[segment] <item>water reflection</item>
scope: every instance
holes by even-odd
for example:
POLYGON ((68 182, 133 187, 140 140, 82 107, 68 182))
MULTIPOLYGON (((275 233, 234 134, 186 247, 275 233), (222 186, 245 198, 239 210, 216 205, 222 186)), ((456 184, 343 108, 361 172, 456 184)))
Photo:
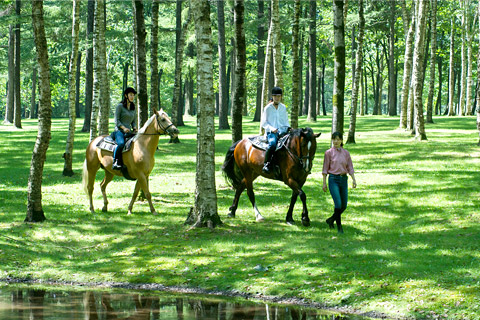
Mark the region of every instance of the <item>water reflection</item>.
POLYGON ((137 292, 133 293, 89 291, 38 290, 29 288, 23 289, 0 286, 0 319, 7 320, 42 320, 71 319, 94 320, 128 319, 133 320, 154 320, 158 319, 179 320, 207 319, 216 320, 254 320, 258 319, 279 320, 301 320, 319 319, 324 320, 351 319, 367 319, 362 317, 336 314, 327 311, 288 306, 254 303, 247 301, 229 300, 216 297, 203 298, 198 296, 185 295, 181 296, 160 294, 156 295, 152 292, 137 292))

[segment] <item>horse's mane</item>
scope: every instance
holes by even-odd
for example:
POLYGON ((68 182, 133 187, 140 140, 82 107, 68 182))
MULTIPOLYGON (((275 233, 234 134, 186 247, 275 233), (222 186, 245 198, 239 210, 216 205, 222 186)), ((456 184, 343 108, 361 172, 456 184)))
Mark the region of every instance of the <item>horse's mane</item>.
POLYGON ((132 142, 135 142, 141 135, 145 133, 146 130, 151 124, 154 120, 156 115, 154 115, 156 114, 152 115, 138 131, 136 135, 133 138, 132 142))

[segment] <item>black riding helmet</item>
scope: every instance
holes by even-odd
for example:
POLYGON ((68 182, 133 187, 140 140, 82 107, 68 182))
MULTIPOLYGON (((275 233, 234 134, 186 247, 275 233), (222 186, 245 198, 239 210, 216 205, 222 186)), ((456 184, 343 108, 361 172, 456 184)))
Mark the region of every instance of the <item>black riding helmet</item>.
POLYGON ((279 87, 273 87, 272 90, 272 95, 282 95, 282 89, 279 87))
POLYGON ((135 89, 131 87, 127 87, 124 92, 124 95, 128 95, 128 93, 133 92, 134 94, 138 94, 137 93, 135 89))

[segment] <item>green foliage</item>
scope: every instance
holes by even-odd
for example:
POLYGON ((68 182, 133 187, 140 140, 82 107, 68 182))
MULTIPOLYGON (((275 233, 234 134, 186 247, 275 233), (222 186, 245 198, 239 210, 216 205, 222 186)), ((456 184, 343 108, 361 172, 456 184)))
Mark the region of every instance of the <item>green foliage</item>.
MULTIPOLYGON (((479 200, 480 160, 474 117, 451 118, 434 117, 435 124, 427 125, 428 142, 417 142, 405 132, 397 130, 399 117, 357 117, 357 144, 346 146, 353 158, 358 187, 349 191, 349 206, 344 214, 344 236, 330 230, 324 221, 333 211, 331 196, 321 190, 323 153, 330 145, 331 117, 319 117, 317 123, 306 123, 305 118, 300 118, 300 126, 312 126, 315 132, 321 132, 312 173, 304 186, 312 223, 310 228, 286 225, 284 220, 292 192, 282 183, 260 178, 254 184, 258 208, 266 218, 266 223, 255 223, 253 211, 245 193, 241 198, 237 218, 229 220, 227 213, 234 194, 220 173, 220 167, 232 139, 229 130, 216 131, 216 178, 219 214, 225 224, 215 229, 189 229, 182 225, 194 201, 195 181, 196 124, 194 118, 186 118, 186 126, 181 128, 181 144, 167 144, 168 138, 161 138, 149 184, 159 216, 150 215, 147 202, 135 202, 133 216, 125 215, 135 183, 117 178, 108 186, 109 213, 100 212, 102 197, 98 186, 104 175, 98 174, 94 192, 95 214, 89 214, 88 203, 81 186, 81 171, 88 135, 79 132, 83 124, 78 123, 73 160, 75 176, 62 177, 63 158, 68 119, 53 119, 52 138, 45 165, 42 191, 46 222, 39 224, 25 224, 27 187, 30 160, 37 130, 35 121, 25 120, 23 130, 13 130, 9 125, 0 127, 0 277, 89 282, 113 281, 199 287, 207 289, 229 290, 301 298, 351 310, 380 311, 392 317, 465 319, 478 317, 480 264, 480 204, 479 200), (257 265, 269 268, 258 271, 257 265)), ((245 136, 257 134, 259 125, 246 120, 243 125, 245 136)), ((301 206, 298 202, 293 218, 299 221, 301 206)))

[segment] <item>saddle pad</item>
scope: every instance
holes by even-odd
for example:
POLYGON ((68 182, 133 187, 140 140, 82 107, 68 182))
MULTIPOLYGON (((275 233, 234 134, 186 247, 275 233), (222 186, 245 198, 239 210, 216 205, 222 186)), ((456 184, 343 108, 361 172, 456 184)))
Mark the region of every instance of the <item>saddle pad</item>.
MULTIPOLYGON (((268 148, 268 142, 265 136, 262 135, 258 136, 248 137, 253 146, 259 149, 266 151, 268 148)), ((283 147, 288 139, 290 135, 288 134, 287 134, 283 136, 278 140, 277 146, 275 151, 277 151, 283 147)))
MULTIPOLYGON (((96 147, 100 149, 112 152, 114 151, 117 145, 115 141, 110 137, 112 136, 106 136, 97 143, 96 147)), ((130 150, 133 140, 132 138, 128 139, 123 149, 122 153, 127 151, 130 150)))

